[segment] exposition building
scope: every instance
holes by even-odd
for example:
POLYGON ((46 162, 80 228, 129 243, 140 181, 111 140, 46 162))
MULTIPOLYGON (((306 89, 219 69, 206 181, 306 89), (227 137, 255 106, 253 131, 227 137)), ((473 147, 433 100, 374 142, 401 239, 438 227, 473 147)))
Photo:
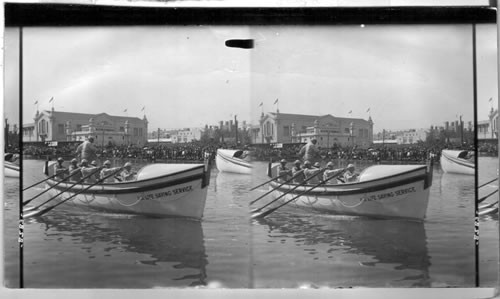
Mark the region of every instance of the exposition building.
POLYGON ((373 143, 373 122, 370 116, 368 120, 357 118, 336 117, 329 114, 320 116, 282 113, 278 112, 271 112, 266 114, 262 113, 259 123, 259 127, 252 130, 252 144, 274 144, 305 143, 314 138, 318 141, 317 145, 321 147, 344 146, 355 146, 363 148, 367 148, 373 143))
POLYGON ((145 115, 142 119, 135 117, 112 116, 105 113, 95 114, 90 114, 67 112, 55 111, 52 107, 52 110, 37 111, 34 119, 34 123, 23 125, 23 142, 60 142, 83 141, 92 135, 95 139, 95 144, 103 146, 112 145, 131 145, 142 146, 147 143, 147 135, 148 121, 145 115))

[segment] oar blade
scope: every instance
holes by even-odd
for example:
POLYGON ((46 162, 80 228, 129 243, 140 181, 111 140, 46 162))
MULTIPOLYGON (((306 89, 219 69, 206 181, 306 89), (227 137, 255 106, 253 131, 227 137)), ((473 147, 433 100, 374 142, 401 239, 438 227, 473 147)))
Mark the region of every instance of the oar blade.
POLYGON ((487 215, 490 214, 498 212, 499 207, 497 206, 495 207, 493 207, 481 210, 478 214, 479 214, 479 216, 487 215))
POLYGON ((23 218, 31 218, 40 216, 46 213, 48 208, 44 209, 41 209, 43 210, 38 209, 31 211, 28 213, 23 213, 23 218))
POLYGON ((26 212, 27 212, 37 209, 37 207, 35 206, 31 206, 29 207, 23 208, 23 213, 26 212))
POLYGON ((269 209, 268 211, 262 212, 253 213, 251 216, 251 219, 258 219, 263 218, 269 214, 269 209))

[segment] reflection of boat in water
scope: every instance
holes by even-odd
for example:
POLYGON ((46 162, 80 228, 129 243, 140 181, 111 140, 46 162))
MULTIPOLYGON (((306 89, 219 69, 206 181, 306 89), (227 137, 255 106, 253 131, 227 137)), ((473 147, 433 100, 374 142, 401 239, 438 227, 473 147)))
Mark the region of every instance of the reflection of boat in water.
MULTIPOLYGON (((150 218, 141 216, 119 215, 115 217, 104 216, 100 214, 82 217, 65 213, 60 213, 31 220, 43 223, 47 226, 46 230, 54 229, 64 234, 71 235, 73 241, 80 237, 84 243, 104 242, 110 247, 120 251, 124 250, 128 252, 141 254, 149 256, 136 262, 146 265, 158 265, 162 263, 172 263, 172 273, 178 276, 164 277, 173 281, 172 285, 178 285, 180 281, 185 281, 185 286, 191 286, 206 285, 206 267, 208 263, 205 251, 203 230, 200 222, 178 218, 150 218)), ((110 249, 105 249, 111 253, 110 249)))
POLYGON ((245 151, 240 150, 218 149, 216 156, 216 161, 217 169, 222 172, 226 172, 244 174, 251 174, 252 170, 251 164, 247 161, 241 158, 245 151))
MULTIPOLYGON (((280 216, 258 219, 258 223, 269 227, 269 236, 282 240, 287 237, 294 238, 295 245, 308 245, 308 246, 321 244, 329 246, 326 253, 330 254, 338 250, 342 253, 356 254, 364 257, 370 262, 359 262, 363 266, 391 265, 396 270, 414 270, 421 271, 421 275, 417 275, 411 278, 414 282, 414 286, 430 286, 429 274, 430 258, 428 253, 426 232, 423 222, 399 220, 386 220, 345 216, 318 215, 311 217, 298 217, 280 216)), ((325 248, 320 246, 314 246, 314 248, 325 248)))
MULTIPOLYGON (((421 220, 425 218, 427 210, 430 188, 432 184, 432 177, 433 167, 424 165, 375 165, 367 168, 362 171, 357 182, 331 185, 313 185, 285 184, 275 181, 270 183, 275 198, 284 195, 280 200, 286 202, 292 201, 289 206, 315 210, 326 213, 346 215, 365 216, 384 218, 403 218, 421 220)), ((276 178, 276 166, 270 170, 272 176, 276 178)))
POLYGON ((468 151, 454 150, 443 150, 441 153, 440 163, 442 168, 444 172, 449 173, 463 174, 470 175, 474 175, 475 171, 475 165, 473 159, 466 157, 470 156, 468 151))
POLYGON ((4 176, 6 177, 15 178, 19 178, 20 174, 20 167, 18 163, 16 163, 19 158, 19 154, 7 153, 4 156, 4 176))
POLYGON ((4 176, 7 177, 15 178, 19 178, 20 173, 20 169, 19 165, 16 164, 11 162, 5 161, 4 162, 4 176))
MULTIPOLYGON (((61 182, 52 178, 47 181, 48 186, 53 188, 48 192, 52 197, 63 192, 63 199, 77 194, 71 201, 75 204, 105 211, 165 217, 182 217, 199 219, 203 217, 210 174, 210 167, 206 168, 203 164, 150 164, 139 170, 136 180, 127 182, 94 184, 84 183, 75 184, 67 181, 61 182)), ((52 163, 48 168, 48 177, 53 174, 52 163)))

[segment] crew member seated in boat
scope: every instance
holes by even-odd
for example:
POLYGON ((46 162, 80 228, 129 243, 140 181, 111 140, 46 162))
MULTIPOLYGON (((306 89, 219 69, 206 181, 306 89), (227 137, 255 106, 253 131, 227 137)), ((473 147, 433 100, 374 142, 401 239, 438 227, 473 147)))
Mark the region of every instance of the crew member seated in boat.
POLYGON ((319 174, 318 173, 322 170, 319 168, 319 162, 316 162, 314 166, 316 166, 317 164, 318 167, 312 167, 311 162, 307 161, 305 161, 304 164, 304 171, 305 179, 308 180, 307 184, 317 184, 320 182, 318 176, 319 178, 319 174))
POLYGON ((132 165, 130 162, 126 162, 124 166, 124 170, 120 173, 121 180, 125 182, 126 181, 132 181, 136 179, 136 172, 132 172, 132 165))
POLYGON ((337 184, 337 177, 345 170, 341 169, 334 169, 334 163, 332 162, 328 162, 326 166, 327 166, 327 168, 323 174, 323 180, 326 181, 325 184, 332 185, 333 185, 337 184))
POLYGON ((108 160, 106 160, 103 165, 103 168, 100 173, 100 179, 104 179, 104 183, 115 183, 115 177, 112 175, 111 174, 118 172, 120 169, 120 167, 116 167, 112 168, 111 166, 111 162, 108 160))
POLYGON ((93 165, 91 164, 89 165, 87 159, 82 159, 80 168, 81 166, 82 177, 86 177, 84 182, 92 184, 97 182, 97 178, 96 176, 99 172, 97 168, 93 165))
POLYGON ((280 165, 277 168, 277 176, 281 178, 278 180, 283 182, 288 180, 292 174, 292 171, 286 167, 287 160, 283 159, 280 161, 280 165))
POLYGON ((349 164, 347 167, 345 172, 343 176, 344 180, 345 183, 356 182, 358 179, 358 174, 353 171, 355 171, 355 167, 353 164, 349 164))
POLYGON ((73 182, 77 182, 81 180, 82 178, 82 174, 77 163, 77 161, 76 159, 72 159, 70 163, 71 163, 68 169, 70 178, 69 180, 73 182))
POLYGON ((294 167, 292 169, 292 175, 294 178, 293 182, 298 184, 302 183, 305 179, 304 171, 301 167, 301 162, 300 160, 296 160, 294 163, 294 167))
POLYGON ((55 163, 54 168, 54 173, 56 176, 55 178, 60 180, 64 179, 69 172, 67 168, 63 166, 64 160, 61 156, 57 159, 57 163, 55 163))

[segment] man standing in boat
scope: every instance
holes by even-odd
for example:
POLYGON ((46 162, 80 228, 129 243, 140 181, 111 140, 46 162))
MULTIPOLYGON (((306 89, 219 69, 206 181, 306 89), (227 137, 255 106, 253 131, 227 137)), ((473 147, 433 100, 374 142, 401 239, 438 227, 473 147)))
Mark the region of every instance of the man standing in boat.
POLYGON ((90 137, 77 147, 76 154, 78 158, 79 156, 81 160, 86 159, 84 160, 90 161, 97 160, 97 150, 95 146, 93 144, 94 140, 94 136, 90 136, 90 137))
POLYGON ((313 164, 317 162, 320 162, 321 158, 319 151, 320 150, 316 147, 317 141, 314 137, 308 143, 301 148, 299 154, 303 159, 304 161, 308 161, 313 164))
POLYGON ((280 177, 279 181, 286 181, 290 178, 292 174, 292 170, 288 169, 286 166, 287 161, 284 159, 283 158, 280 162, 280 164, 277 168, 277 176, 280 177))

